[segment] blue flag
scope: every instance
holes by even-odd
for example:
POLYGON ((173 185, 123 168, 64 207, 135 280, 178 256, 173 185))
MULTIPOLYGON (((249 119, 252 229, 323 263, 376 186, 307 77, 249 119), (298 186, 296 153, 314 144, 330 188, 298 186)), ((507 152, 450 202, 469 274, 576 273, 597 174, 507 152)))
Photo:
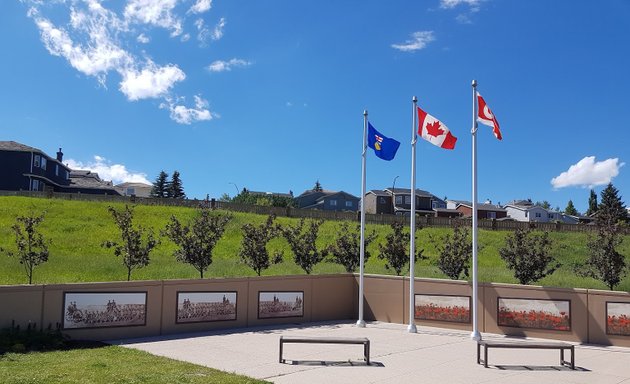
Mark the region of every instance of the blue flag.
POLYGON ((368 122, 368 146, 374 150, 377 157, 388 161, 393 159, 401 143, 391 138, 386 137, 380 133, 368 122))

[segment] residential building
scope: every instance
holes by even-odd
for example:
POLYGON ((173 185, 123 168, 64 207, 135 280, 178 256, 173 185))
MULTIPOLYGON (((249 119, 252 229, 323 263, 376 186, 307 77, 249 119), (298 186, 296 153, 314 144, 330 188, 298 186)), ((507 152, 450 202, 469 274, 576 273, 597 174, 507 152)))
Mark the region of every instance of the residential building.
POLYGON ((63 153, 60 147, 54 159, 39 149, 13 141, 0 141, 0 162, 4 165, 0 171, 0 190, 19 191, 41 191, 75 193, 106 194, 118 195, 111 184, 103 181, 95 174, 88 171, 74 171, 63 163, 63 153))
POLYGON ((359 211, 359 206, 360 198, 357 197, 343 191, 332 191, 324 190, 322 191, 308 190, 295 198, 295 201, 297 208, 326 210, 337 211, 359 211))
MULTIPOLYGON (((484 203, 477 203, 477 219, 502 219, 507 217, 508 213, 505 209, 497 205, 492 204, 489 201, 484 203)), ((465 217, 472 217, 473 211, 472 203, 467 201, 458 201, 455 209, 459 212, 465 217)))
MULTIPOLYGON (((525 222, 549 222, 562 221, 564 222, 562 213, 552 210, 546 209, 540 206, 535 205, 529 200, 516 200, 507 204, 503 207, 507 211, 507 215, 515 220, 525 222)), ((573 220, 567 219, 568 223, 573 220)))
POLYGON ((147 197, 151 197, 151 192, 154 185, 138 182, 125 182, 115 186, 115 188, 120 194, 124 196, 147 197))
MULTIPOLYGON (((365 207, 366 213, 381 214, 386 214, 409 215, 411 207, 411 189, 399 188, 387 188, 383 190, 371 190, 366 193, 365 200, 365 207)), ((437 215, 435 209, 446 209, 446 202, 432 194, 424 190, 416 189, 415 197, 416 201, 416 214, 423 215, 437 215)))

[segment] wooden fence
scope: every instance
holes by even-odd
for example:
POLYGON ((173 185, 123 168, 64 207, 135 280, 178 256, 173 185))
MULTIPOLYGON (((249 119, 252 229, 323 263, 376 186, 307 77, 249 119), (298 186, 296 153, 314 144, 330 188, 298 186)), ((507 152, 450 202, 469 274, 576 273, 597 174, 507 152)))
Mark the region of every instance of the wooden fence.
MULTIPOLYGON (((284 207, 261 206, 219 201, 215 200, 146 198, 129 196, 95 195, 91 194, 24 191, 23 191, 0 191, 0 196, 17 196, 74 200, 112 202, 131 204, 167 206, 180 206, 194 208, 205 206, 216 209, 265 215, 273 214, 282 217, 354 221, 358 222, 360 218, 359 212, 339 211, 330 211, 284 207)), ((477 222, 480 229, 512 231, 517 229, 532 228, 544 231, 567 232, 595 232, 598 228, 594 225, 557 223, 535 223, 512 221, 499 221, 492 219, 482 219, 477 222)), ((453 227, 458 222, 470 226, 470 219, 455 219, 428 215, 417 217, 417 225, 424 227, 453 227)), ((366 214, 366 224, 390 225, 394 222, 408 222, 408 217, 385 214, 366 214)), ((630 233, 630 229, 626 228, 625 233, 630 233)))

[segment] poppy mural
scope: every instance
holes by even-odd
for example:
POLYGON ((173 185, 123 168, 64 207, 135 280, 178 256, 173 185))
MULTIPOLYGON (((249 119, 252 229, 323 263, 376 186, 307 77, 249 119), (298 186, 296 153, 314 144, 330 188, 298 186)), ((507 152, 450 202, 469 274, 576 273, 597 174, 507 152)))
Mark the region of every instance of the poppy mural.
POLYGON ((570 306, 570 300, 525 299, 503 298, 498 298, 498 313, 497 322, 499 326, 540 329, 560 331, 571 331, 570 306))
POLYGON ((414 318, 420 320, 426 320, 465 323, 470 323, 471 319, 470 314, 470 296, 464 296, 430 295, 419 294, 415 294, 415 309, 414 318))
POLYGON ((613 335, 630 336, 630 303, 626 302, 606 302, 606 315, 607 319, 606 324, 606 333, 609 335, 613 335))

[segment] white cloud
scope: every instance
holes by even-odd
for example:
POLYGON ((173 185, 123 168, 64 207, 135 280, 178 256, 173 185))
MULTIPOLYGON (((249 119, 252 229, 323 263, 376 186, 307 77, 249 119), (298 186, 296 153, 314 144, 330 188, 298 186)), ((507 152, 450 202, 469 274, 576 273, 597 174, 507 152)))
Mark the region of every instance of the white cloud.
POLYGON ((554 189, 572 186, 579 186, 585 188, 591 188, 598 185, 605 185, 611 182, 611 180, 619 174, 619 169, 626 163, 620 163, 618 158, 611 158, 603 161, 597 162, 594 156, 589 156, 582 159, 577 163, 569 167, 569 169, 550 181, 554 189))
POLYGON ((197 0, 195 4, 188 10, 188 13, 193 13, 197 14, 199 13, 203 13, 211 9, 212 4, 212 0, 197 0))
POLYGON ((131 62, 131 58, 128 53, 117 45, 111 38, 106 25, 109 19, 94 15, 90 16, 73 10, 70 24, 77 29, 86 29, 88 36, 86 43, 75 42, 65 29, 56 27, 51 21, 38 15, 36 11, 30 12, 40 32, 42 42, 51 55, 63 57, 78 71, 87 75, 97 77, 100 83, 104 85, 106 73, 111 70, 131 62), (89 17, 90 22, 86 21, 89 17))
POLYGON ((464 4, 470 6, 471 10, 471 11, 475 12, 479 10, 479 5, 485 0, 440 0, 440 8, 447 9, 452 9, 460 5, 460 4, 464 4))
POLYGON ((204 44, 210 36, 210 32, 208 28, 205 25, 205 23, 203 19, 199 18, 194 23, 198 31, 197 38, 197 40, 204 44))
POLYGON ((420 50, 426 47, 428 43, 429 43, 435 40, 434 33, 433 31, 419 31, 415 32, 411 35, 411 39, 402 44, 392 44, 391 46, 396 49, 402 51, 408 52, 413 51, 420 50))
POLYGON ((146 44, 150 42, 150 38, 145 35, 146 34, 140 33, 142 34, 138 35, 137 39, 136 39, 139 43, 146 44))
POLYGON ((219 72, 230 71, 234 68, 239 67, 245 67, 251 65, 251 62, 241 59, 234 58, 228 61, 223 61, 219 60, 215 61, 208 66, 207 69, 212 72, 219 72))
POLYGON ((223 31, 226 24, 226 22, 225 18, 221 18, 215 27, 212 34, 212 40, 218 40, 222 38, 224 33, 223 31))
POLYGON ((152 184, 147 180, 147 174, 140 172, 134 172, 127 169, 125 165, 121 164, 113 164, 105 158, 97 155, 95 155, 93 161, 85 162, 85 163, 71 159, 66 160, 65 162, 71 169, 82 170, 89 170, 97 173, 102 180, 110 180, 115 184, 119 184, 125 182, 140 182, 148 184, 152 184))
POLYGON ((182 21, 172 13, 177 4, 177 0, 129 0, 124 10, 124 16, 127 21, 156 26, 171 30, 171 36, 179 36, 182 32, 182 21))
POLYGON ((155 98, 167 95, 171 88, 179 81, 183 81, 186 77, 185 73, 175 65, 170 64, 162 67, 155 65, 152 61, 148 61, 145 67, 140 70, 132 69, 126 69, 121 72, 123 79, 120 84, 120 91, 124 93, 130 101, 148 98, 155 98))
POLYGON ((181 124, 190 124, 197 121, 207 121, 219 116, 214 114, 207 109, 208 105, 208 102, 195 94, 194 98, 195 100, 195 107, 190 108, 183 105, 177 104, 184 99, 181 99, 176 101, 171 99, 167 99, 166 102, 161 104, 159 108, 164 108, 169 110, 171 119, 181 124))
MULTIPOLYGON (((165 28, 184 42, 190 39, 191 35, 183 31, 184 20, 177 15, 177 7, 184 0, 128 0, 125 6, 116 11, 104 8, 103 4, 109 3, 101 0, 60 0, 48 2, 37 0, 20 0, 30 6, 27 12, 28 17, 32 19, 40 32, 42 42, 50 54, 63 58, 80 73, 95 78, 103 88, 107 88, 108 79, 112 73, 120 76, 118 88, 130 101, 161 97, 171 111, 171 119, 188 124, 192 121, 210 120, 211 116, 218 116, 198 102, 192 109, 171 101, 184 99, 174 96, 175 87, 188 76, 175 62, 155 63, 148 52, 139 47, 137 43, 146 44, 156 37, 151 34, 153 28, 165 28), (45 14, 54 6, 67 16, 67 23, 57 22, 59 13, 55 13, 55 24, 45 14)), ((211 39, 222 36, 226 20, 222 18, 214 32, 205 25, 202 19, 195 23, 202 39, 211 39)), ((196 14, 210 10, 212 1, 208 0, 188 1, 193 4, 189 11, 196 14)), ((226 70, 233 66, 244 66, 250 63, 234 59, 226 64, 226 70)))

